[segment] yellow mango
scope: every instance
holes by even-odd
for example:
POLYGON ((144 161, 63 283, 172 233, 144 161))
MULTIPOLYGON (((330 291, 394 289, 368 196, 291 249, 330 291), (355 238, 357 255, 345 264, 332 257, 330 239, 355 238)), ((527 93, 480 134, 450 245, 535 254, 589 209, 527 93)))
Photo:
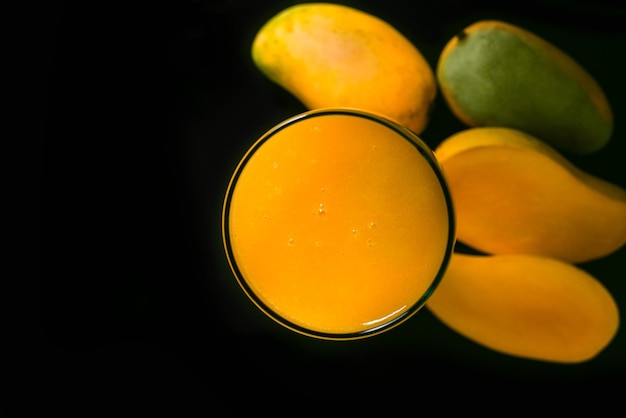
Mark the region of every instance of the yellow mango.
POLYGON ((511 128, 477 127, 460 131, 445 139, 434 151, 444 169, 455 210, 458 240, 480 251, 493 254, 524 253, 548 256, 571 262, 584 262, 608 255, 626 244, 626 190, 618 186, 583 171, 575 166, 548 144, 528 134, 511 128))
POLYGON ((610 139, 613 129, 613 117, 611 108, 605 94, 598 83, 578 62, 554 45, 525 29, 501 21, 488 20, 476 22, 464 29, 447 43, 441 53, 437 64, 436 75, 443 97, 454 115, 468 126, 502 126, 520 129, 548 142, 559 150, 579 154, 591 153, 604 147, 610 139))
POLYGON ((286 8, 270 19, 261 27, 253 41, 251 54, 255 65, 270 79, 294 95, 309 109, 329 107, 351 107, 382 114, 417 133, 421 133, 428 123, 430 110, 437 90, 434 72, 419 50, 401 33, 385 21, 362 11, 342 5, 325 3, 305 3, 286 8))
POLYGON ((442 322, 465 337, 490 349, 509 355, 538 360, 565 363, 575 363, 590 360, 602 351, 613 339, 619 329, 619 313, 615 300, 607 289, 596 279, 585 271, 571 264, 553 259, 525 254, 491 256, 480 256, 455 253, 452 257, 447 271, 439 285, 427 303, 427 308, 442 322))

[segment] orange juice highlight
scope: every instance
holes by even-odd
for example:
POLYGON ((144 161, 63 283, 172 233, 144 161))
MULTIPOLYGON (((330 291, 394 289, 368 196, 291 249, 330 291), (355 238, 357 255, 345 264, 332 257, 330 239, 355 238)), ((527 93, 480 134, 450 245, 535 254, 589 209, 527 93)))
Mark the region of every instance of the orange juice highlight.
POLYGON ((245 292, 269 316, 291 329, 323 338, 357 338, 400 322, 421 307, 438 282, 444 270, 454 241, 453 224, 449 196, 434 156, 417 138, 409 139, 410 132, 384 119, 360 112, 344 110, 311 111, 274 128, 258 141, 244 157, 231 181, 224 210, 224 237, 230 264, 245 292))

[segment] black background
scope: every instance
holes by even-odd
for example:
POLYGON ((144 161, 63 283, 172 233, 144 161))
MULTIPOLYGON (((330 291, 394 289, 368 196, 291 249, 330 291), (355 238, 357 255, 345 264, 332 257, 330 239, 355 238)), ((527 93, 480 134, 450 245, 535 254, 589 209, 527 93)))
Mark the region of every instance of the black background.
MULTIPOLYGON (((42 103, 37 112, 43 145, 34 158, 37 175, 36 285, 32 302, 33 324, 23 349, 30 359, 19 367, 41 394, 60 388, 65 395, 46 397, 54 405, 72 408, 83 398, 92 409, 113 408, 123 399, 136 399, 135 391, 148 385, 166 395, 171 389, 186 388, 182 403, 169 402, 167 396, 156 396, 133 403, 139 412, 150 406, 238 412, 252 406, 270 412, 290 410, 286 398, 307 411, 386 411, 394 405, 408 405, 418 412, 433 402, 440 412, 456 406, 459 394, 478 393, 462 405, 483 409, 505 395, 516 408, 538 399, 576 407, 590 399, 600 406, 620 397, 607 389, 625 387, 626 338, 623 329, 600 356, 583 364, 563 365, 516 358, 492 352, 452 332, 424 310, 403 325, 374 338, 349 342, 318 341, 287 331, 263 315, 240 291, 223 254, 220 226, 221 207, 229 178, 239 159, 256 138, 283 119, 305 110, 298 101, 263 76, 253 65, 249 53, 252 38, 265 21, 292 2, 225 0, 129 2, 53 2, 46 5, 35 40, 42 54, 37 69, 42 103)), ((626 20, 625 7, 602 1, 382 1, 341 1, 388 20, 418 47, 433 67, 443 46, 456 32, 478 19, 497 18, 523 26, 555 44, 578 60, 603 86, 615 113, 616 125, 612 142, 594 155, 568 158, 586 171, 626 188, 623 160, 626 149, 626 86, 622 64, 626 34, 619 27, 626 20)), ((581 266, 603 281, 626 313, 626 247, 615 254, 581 266)), ((451 115, 439 95, 430 125, 420 136, 431 147, 464 127, 451 115)))

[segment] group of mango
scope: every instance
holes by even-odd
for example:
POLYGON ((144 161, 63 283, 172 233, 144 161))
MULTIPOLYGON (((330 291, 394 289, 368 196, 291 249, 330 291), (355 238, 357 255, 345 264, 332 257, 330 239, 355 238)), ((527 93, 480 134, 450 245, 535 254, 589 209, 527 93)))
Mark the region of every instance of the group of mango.
POLYGON ((613 131, 612 109, 596 80, 571 57, 551 43, 525 29, 501 20, 480 20, 462 30, 445 44, 434 72, 417 47, 395 28, 372 14, 346 6, 327 3, 305 3, 283 9, 260 28, 252 44, 252 58, 258 69, 273 81, 291 93, 309 109, 328 107, 352 107, 379 113, 419 134, 426 128, 438 89, 450 110, 467 128, 443 139, 433 151, 443 169, 454 206, 458 241, 477 251, 453 252, 445 275, 425 306, 444 324, 474 342, 503 354, 548 362, 577 363, 593 359, 612 342, 620 325, 617 303, 606 287, 578 264, 611 255, 626 243, 626 190, 577 168, 564 156, 568 153, 583 155, 598 151, 608 143, 613 131))

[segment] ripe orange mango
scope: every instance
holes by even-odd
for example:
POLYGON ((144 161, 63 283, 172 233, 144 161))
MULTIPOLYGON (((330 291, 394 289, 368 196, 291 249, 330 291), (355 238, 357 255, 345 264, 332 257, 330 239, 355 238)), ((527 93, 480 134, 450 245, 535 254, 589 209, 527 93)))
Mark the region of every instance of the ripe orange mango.
POLYGON ((477 22, 464 29, 450 40, 441 52, 437 65, 436 74, 442 94, 450 109, 459 119, 470 127, 483 126, 504 126, 522 130, 548 142, 559 150, 579 154, 586 154, 599 150, 607 144, 611 137, 613 129, 613 117, 611 108, 605 94, 598 83, 581 65, 559 48, 529 31, 502 21, 487 20, 477 22))
POLYGON ((626 190, 577 168, 552 147, 535 137, 512 128, 478 127, 457 132, 443 141, 435 150, 435 154, 442 165, 447 178, 457 221, 457 240, 485 253, 498 254, 524 253, 548 256, 571 262, 584 262, 609 255, 626 244, 626 190))
POLYGON ((538 360, 563 363, 577 363, 593 359, 612 341, 619 327, 619 314, 616 302, 605 286, 585 271, 571 264, 550 258, 523 254, 492 256, 479 256, 454 253, 451 259, 447 272, 427 303, 427 308, 447 326, 473 341, 490 349, 509 355, 538 360))
POLYGON ((433 70, 417 48, 403 35, 387 22, 362 11, 342 5, 325 3, 305 3, 286 8, 270 19, 261 27, 253 41, 251 54, 255 65, 270 79, 294 95, 309 109, 329 107, 350 107, 382 114, 417 133, 421 133, 428 123, 430 109, 436 95, 437 88, 433 70))

